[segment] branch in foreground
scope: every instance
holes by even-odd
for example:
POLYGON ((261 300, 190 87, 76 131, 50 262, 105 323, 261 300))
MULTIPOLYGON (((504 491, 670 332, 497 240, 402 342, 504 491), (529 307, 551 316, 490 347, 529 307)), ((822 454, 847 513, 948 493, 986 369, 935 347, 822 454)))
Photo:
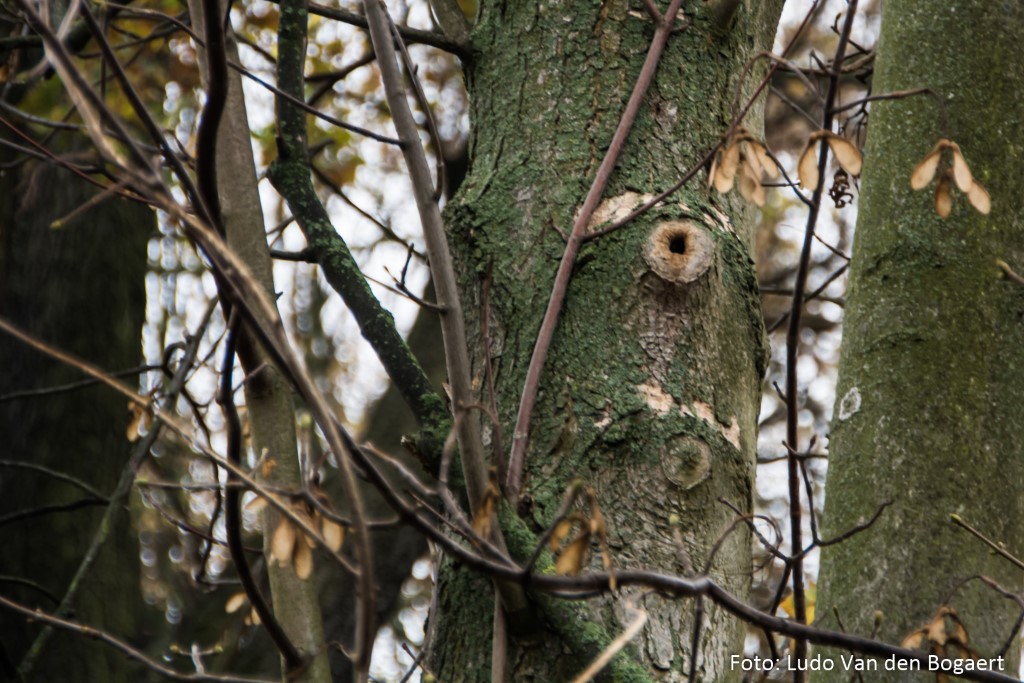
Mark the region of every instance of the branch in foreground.
POLYGON ((394 125, 402 142, 403 155, 409 171, 417 208, 421 219, 438 305, 445 309, 441 322, 446 361, 454 411, 458 413, 465 411, 464 419, 456 419, 457 435, 471 510, 475 513, 484 499, 487 480, 487 472, 477 416, 468 410, 475 404, 464 322, 454 269, 427 159, 419 139, 419 133, 405 93, 387 10, 379 0, 364 0, 364 9, 394 125))
MULTIPOLYGON (((849 650, 867 656, 915 661, 926 671, 930 662, 927 654, 863 637, 813 627, 761 611, 737 598, 707 576, 687 578, 646 570, 622 569, 614 572, 616 586, 642 586, 675 598, 704 596, 746 623, 775 634, 804 640, 812 643, 849 650)), ((613 576, 605 572, 597 572, 575 577, 532 573, 517 566, 508 558, 503 562, 487 559, 463 546, 450 536, 423 519, 424 510, 419 506, 408 504, 388 485, 386 479, 362 449, 350 441, 350 450, 396 511, 405 519, 418 528, 452 558, 488 576, 522 584, 529 589, 557 596, 574 596, 582 593, 607 594, 613 576)), ((967 671, 960 676, 964 679, 997 683, 1019 683, 1018 679, 993 671, 967 671)))
MULTIPOLYGON (((817 165, 818 179, 813 191, 795 283, 786 337, 786 383, 785 387, 787 465, 789 500, 794 619, 804 624, 807 620, 807 609, 804 583, 801 529, 800 473, 803 469, 803 464, 796 455, 799 449, 798 412, 798 371, 799 337, 815 229, 823 199, 829 145, 821 144, 817 165)), ((821 128, 831 132, 839 90, 841 70, 857 7, 857 0, 851 0, 846 10, 847 14, 833 60, 821 128)), ((807 651, 806 641, 798 635, 794 650, 797 659, 805 659, 807 651)), ((802 680, 802 675, 798 673, 795 680, 802 680)))
POLYGON ((67 631, 92 639, 101 641, 123 653, 129 658, 139 662, 151 670, 171 680, 194 682, 233 683, 276 683, 267 679, 217 675, 200 672, 192 674, 182 673, 148 657, 143 653, 129 644, 99 629, 29 608, 0 595, 0 607, 4 608, 24 616, 29 620, 37 621, 52 627, 67 631))
MULTIPOLYGON (((646 586, 675 597, 706 596, 740 619, 780 635, 804 638, 809 642, 841 648, 876 657, 893 657, 920 662, 923 667, 929 664, 928 655, 865 638, 814 628, 762 612, 738 599, 707 577, 685 578, 641 570, 619 570, 614 574, 618 586, 646 586)), ((524 571, 509 560, 501 562, 486 559, 462 546, 445 533, 422 519, 423 509, 403 501, 368 457, 343 431, 331 430, 344 439, 343 451, 351 454, 402 517, 414 524, 455 559, 492 577, 503 578, 552 595, 571 595, 586 591, 597 593, 608 593, 611 575, 601 572, 574 577, 539 575, 524 571)), ((90 366, 27 336, 0 319, 0 327, 22 340, 96 377, 140 405, 148 405, 148 400, 90 366)), ((287 515, 287 507, 274 495, 264 491, 243 472, 221 458, 200 447, 202 451, 263 495, 287 515)), ((969 680, 1009 683, 1018 679, 991 671, 964 672, 962 677, 969 680)), ((154 409, 155 416, 184 438, 188 439, 188 428, 171 415, 154 409)), ((40 620, 46 620, 42 615, 0 597, 0 605, 40 620)), ((238 681, 248 683, 254 679, 198 677, 172 673, 174 680, 238 681)), ((322 541, 315 531, 306 529, 302 520, 295 518, 295 522, 315 540, 322 541)), ((103 640, 115 645, 120 642, 108 637, 103 640)), ((59 627, 68 622, 53 625, 59 627)))

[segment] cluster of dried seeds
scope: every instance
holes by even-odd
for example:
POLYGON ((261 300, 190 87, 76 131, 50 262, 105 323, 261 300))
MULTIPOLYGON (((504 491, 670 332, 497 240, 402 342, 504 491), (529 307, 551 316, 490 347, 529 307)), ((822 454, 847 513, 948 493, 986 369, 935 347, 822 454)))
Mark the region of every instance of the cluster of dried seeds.
POLYGON ((952 188, 954 184, 961 192, 965 193, 972 206, 981 213, 987 215, 991 209, 991 201, 987 191, 975 180, 958 144, 945 138, 940 140, 926 156, 920 161, 911 174, 910 183, 913 190, 920 190, 929 185, 938 173, 939 178, 936 188, 934 201, 936 212, 943 218, 949 217, 952 209, 953 197, 952 188), (943 163, 946 150, 951 151, 951 161, 947 160, 943 163))
POLYGON ((724 194, 732 190, 738 175, 740 193, 746 201, 752 202, 761 208, 765 202, 765 191, 761 181, 764 176, 774 179, 778 177, 779 171, 765 144, 755 138, 743 128, 739 128, 727 141, 715 156, 709 175, 709 186, 724 194))

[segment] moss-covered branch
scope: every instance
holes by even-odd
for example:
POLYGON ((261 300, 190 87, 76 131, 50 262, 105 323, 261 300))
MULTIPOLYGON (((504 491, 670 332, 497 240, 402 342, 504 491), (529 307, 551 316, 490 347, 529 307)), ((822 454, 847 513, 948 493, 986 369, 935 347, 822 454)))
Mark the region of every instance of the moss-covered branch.
MULTIPOLYGON (((278 143, 279 155, 267 173, 274 186, 285 199, 307 240, 309 252, 323 269, 327 281, 340 295, 353 314, 363 336, 373 347, 386 371, 421 424, 427 432, 440 433, 448 423, 448 415, 443 400, 434 390, 426 374, 396 329, 392 315, 376 299, 345 242, 336 231, 312 184, 311 171, 306 152, 306 113, 278 97, 277 110, 280 129, 278 143)), ((302 99, 306 12, 304 4, 281 3, 282 15, 279 44, 279 83, 282 90, 293 97, 302 99)))

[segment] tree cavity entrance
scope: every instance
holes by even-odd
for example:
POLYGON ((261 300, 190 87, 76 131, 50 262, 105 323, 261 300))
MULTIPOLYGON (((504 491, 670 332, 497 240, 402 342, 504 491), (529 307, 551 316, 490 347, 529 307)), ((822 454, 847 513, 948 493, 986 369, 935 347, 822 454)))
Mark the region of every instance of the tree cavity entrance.
POLYGON ((689 284, 697 280, 709 269, 713 260, 715 244, 707 230, 697 222, 690 220, 661 222, 648 238, 645 253, 645 259, 652 271, 665 281, 681 285, 689 284))

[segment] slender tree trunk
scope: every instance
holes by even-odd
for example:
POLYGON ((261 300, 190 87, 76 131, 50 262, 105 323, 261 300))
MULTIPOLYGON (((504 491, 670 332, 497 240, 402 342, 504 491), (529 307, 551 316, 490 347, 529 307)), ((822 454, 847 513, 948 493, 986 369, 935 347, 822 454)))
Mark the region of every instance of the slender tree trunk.
MULTIPOLYGON (((610 528, 610 545, 617 567, 649 567, 677 573, 704 568, 710 548, 736 517, 718 498, 750 511, 756 422, 766 350, 750 252, 753 213, 730 199, 710 198, 697 180, 670 202, 622 230, 583 247, 547 363, 531 428, 524 503, 506 532, 513 555, 532 551, 530 535, 550 524, 567 484, 577 477, 593 487, 610 528), (686 265, 696 270, 692 282, 680 272, 686 265)), ((654 29, 651 19, 631 3, 614 1, 602 3, 486 3, 474 33, 475 55, 466 72, 472 99, 471 170, 448 210, 450 237, 462 275, 463 304, 475 337, 476 375, 487 404, 483 346, 489 340, 504 447, 508 448, 525 373, 564 243, 557 230, 569 231, 629 96, 654 29), (490 328, 481 331, 482 289, 490 277, 490 328)), ((704 13, 681 21, 669 44, 599 213, 599 220, 626 213, 642 201, 639 192, 663 190, 709 149, 728 126, 738 73, 756 50, 770 47, 780 3, 765 3, 740 12, 731 30, 716 33, 704 13)), ((587 603, 538 602, 543 626, 529 636, 533 646, 509 645, 510 680, 570 680, 628 624, 627 605, 632 601, 650 613, 647 625, 601 680, 684 680, 689 666, 693 605, 627 591, 587 603)), ((441 574, 433 647, 435 671, 446 682, 489 680, 492 594, 487 580, 449 562, 441 574)), ((742 626, 712 606, 701 624, 698 671, 702 680, 732 680, 725 655, 742 652, 742 626)), ((734 530, 715 559, 710 573, 739 595, 747 592, 750 574, 750 537, 743 528, 734 530)), ((761 121, 754 116, 745 126, 759 131, 761 121)))
MULTIPOLYGON (((266 237, 240 74, 228 71, 228 99, 220 125, 216 159, 221 212, 228 243, 251 270, 264 290, 274 296, 273 266, 266 237)), ((238 353, 246 375, 245 398, 251 430, 253 451, 263 462, 259 475, 267 485, 299 490, 303 486, 298 457, 292 392, 277 368, 244 330, 240 345, 249 346, 249 354, 238 353)), ((323 624, 315 580, 299 578, 291 564, 286 566, 270 559, 272 533, 281 518, 278 511, 268 505, 263 516, 264 549, 274 614, 290 641, 308 661, 308 665, 291 680, 304 683, 324 683, 331 680, 328 659, 324 647, 323 624)), ((189 8, 198 31, 202 32, 205 18, 198 2, 192 1, 189 8)), ((230 40, 227 47, 229 58, 238 62, 237 46, 230 40)))
MULTIPOLYGON (((946 107, 948 130, 934 101, 927 97, 875 104, 870 122, 861 203, 846 310, 837 404, 832 424, 825 535, 839 533, 870 515, 885 497, 895 503, 872 528, 824 553, 818 613, 833 626, 835 609, 850 633, 870 634, 879 618, 878 637, 896 643, 926 622, 944 602, 955 607, 968 630, 972 648, 989 658, 1009 639, 1006 673, 1015 674, 1018 648, 1010 633, 1020 608, 970 577, 984 573, 1015 593, 1022 586, 1021 573, 950 521, 953 513, 1018 555, 1024 552, 1024 500, 1020 494, 1024 473, 1024 325, 1021 287, 1001 278, 996 259, 1024 267, 1024 206, 1018 186, 1023 169, 1020 112, 1024 111, 1024 61, 1018 39, 1024 32, 1024 5, 973 1, 909 0, 885 4, 874 85, 876 93, 929 86, 946 107), (937 217, 929 190, 915 194, 908 183, 912 169, 942 136, 958 142, 975 176, 991 193, 992 213, 983 217, 958 191, 950 218, 937 217)), ((910 680, 911 674, 872 675, 872 680, 910 680)))

